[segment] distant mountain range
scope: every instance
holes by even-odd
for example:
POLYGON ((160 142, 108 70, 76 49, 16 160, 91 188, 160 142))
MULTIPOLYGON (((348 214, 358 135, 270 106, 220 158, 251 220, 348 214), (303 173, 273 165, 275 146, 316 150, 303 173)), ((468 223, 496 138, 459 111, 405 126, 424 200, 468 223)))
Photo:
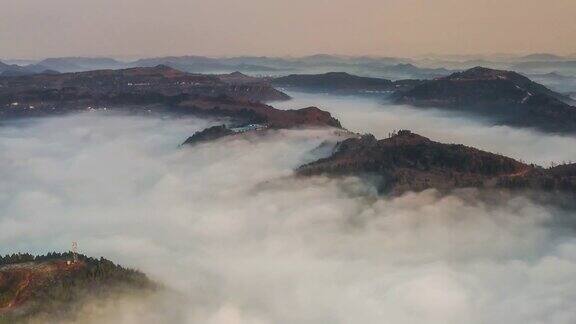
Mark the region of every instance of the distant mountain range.
POLYGON ((164 65, 187 72, 201 73, 212 72, 223 72, 223 73, 236 71, 249 72, 256 72, 265 73, 277 71, 277 69, 273 67, 265 65, 261 65, 255 60, 245 60, 237 59, 235 60, 211 58, 198 56, 184 56, 182 57, 167 57, 142 59, 128 64, 129 66, 136 67, 150 67, 160 65, 164 65))
MULTIPOLYGON (((0 78, 0 105, 7 108, 0 110, 0 117, 29 116, 46 113, 54 109, 64 112, 74 109, 139 105, 162 105, 189 112, 192 106, 196 112, 205 113, 218 105, 218 113, 230 116, 241 113, 251 122, 266 122, 279 127, 288 127, 287 120, 293 120, 289 124, 300 123, 286 112, 271 112, 276 110, 259 102, 285 100, 289 97, 271 85, 308 91, 384 95, 398 103, 422 107, 434 107, 481 115, 497 124, 536 128, 549 132, 576 133, 576 108, 571 105, 573 101, 569 96, 558 93, 515 72, 478 67, 446 76, 425 80, 410 79, 393 81, 386 79, 356 76, 343 72, 332 72, 323 74, 291 75, 275 78, 263 78, 251 77, 238 72, 218 75, 203 75, 186 73, 164 65, 154 67, 134 68, 115 70, 101 70, 73 73, 25 75, 0 78)), ((561 78, 560 74, 545 74, 548 80, 561 78)), ((114 64, 113 60, 100 60, 98 64, 114 64)), ((86 64, 84 60, 79 60, 78 64, 86 64)), ((193 58, 199 62, 203 58, 193 58)), ((565 76, 562 83, 567 83, 565 76)))
POLYGON ((325 71, 342 70, 364 74, 383 74, 395 79, 402 78, 430 78, 445 75, 451 71, 443 69, 420 68, 412 64, 410 60, 393 58, 347 57, 343 57, 328 55, 316 55, 307 57, 295 58, 249 57, 215 58, 200 56, 173 56, 141 59, 130 62, 123 62, 109 58, 91 58, 81 57, 49 58, 29 65, 0 65, 0 76, 4 71, 8 71, 5 75, 20 75, 41 73, 45 71, 50 71, 63 73, 107 69, 118 69, 136 67, 153 67, 159 65, 165 65, 183 71, 193 73, 229 73, 237 71, 245 73, 265 75, 284 75, 292 72, 305 71, 325 71))
POLYGON ((41 73, 48 74, 56 74, 60 72, 38 65, 28 66, 22 66, 14 64, 7 64, 0 62, 0 76, 19 76, 35 74, 41 73))
POLYGON ((510 69, 518 70, 529 73, 546 73, 563 71, 565 73, 576 74, 576 60, 564 60, 560 61, 535 61, 523 62, 511 65, 510 69))
POLYGON ((94 70, 109 69, 117 69, 126 67, 126 63, 109 58, 96 58, 74 57, 67 57, 65 58, 50 58, 34 63, 25 65, 7 64, 0 62, 0 76, 14 76, 47 73, 57 73, 78 72, 94 70))
POLYGON ((356 76, 345 72, 330 72, 323 74, 294 74, 282 77, 272 79, 272 84, 276 86, 291 88, 307 91, 334 92, 346 93, 379 92, 391 91, 394 87, 394 83, 390 80, 386 79, 365 77, 356 76))
POLYGON ((125 63, 109 58, 93 58, 73 57, 68 58, 49 58, 41 61, 35 65, 48 69, 57 71, 62 73, 73 72, 108 69, 118 69, 126 67, 125 63))
POLYGON ((149 67, 164 65, 187 72, 196 73, 229 73, 237 71, 257 75, 270 75, 279 76, 298 73, 308 73, 317 74, 334 71, 341 71, 362 76, 379 77, 395 80, 404 79, 430 79, 440 77, 476 66, 484 66, 499 69, 510 69, 526 73, 564 72, 576 75, 575 57, 544 53, 521 56, 503 55, 481 56, 429 56, 415 59, 394 57, 344 56, 321 54, 302 57, 269 57, 247 56, 217 58, 202 56, 170 56, 141 59, 129 62, 103 57, 73 57, 51 58, 31 63, 27 60, 11 60, 11 64, 0 65, 0 75, 5 70, 10 70, 4 75, 17 75, 39 73, 49 71, 62 73, 106 69, 116 69, 136 67, 149 67), (7 69, 5 65, 13 67, 7 69), (12 63, 18 63, 17 67, 12 63))
POLYGON ((520 57, 519 60, 524 61, 563 61, 571 59, 569 58, 571 57, 566 57, 553 54, 545 53, 539 53, 535 54, 532 54, 520 57))

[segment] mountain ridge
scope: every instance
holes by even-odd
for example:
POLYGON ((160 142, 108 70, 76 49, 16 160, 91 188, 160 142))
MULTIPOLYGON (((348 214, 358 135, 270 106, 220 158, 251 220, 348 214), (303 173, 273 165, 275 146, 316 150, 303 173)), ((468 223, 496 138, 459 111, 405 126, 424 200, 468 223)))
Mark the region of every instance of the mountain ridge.
POLYGON ((429 107, 442 108, 474 113, 492 118, 496 123, 513 126, 531 127, 550 132, 572 133, 576 132, 576 108, 566 103, 572 100, 568 97, 557 93, 513 71, 496 70, 482 67, 477 67, 461 72, 456 72, 446 77, 425 81, 413 87, 403 91, 399 91, 394 95, 396 103, 413 105, 419 107, 429 107))
POLYGON ((297 176, 315 176, 320 175, 337 176, 371 176, 378 179, 378 187, 383 192, 397 195, 410 191, 420 191, 428 189, 436 189, 445 193, 460 188, 469 188, 555 191, 576 194, 576 164, 572 164, 546 169, 534 165, 530 165, 502 155, 496 154, 459 144, 447 144, 436 142, 407 130, 402 130, 388 138, 378 140, 371 134, 356 137, 352 137, 338 143, 332 155, 304 165, 295 170, 297 176))
POLYGON ((267 82, 237 74, 227 75, 206 75, 186 73, 164 65, 159 65, 151 68, 131 68, 119 70, 101 70, 53 75, 42 74, 18 77, 0 77, 0 117, 4 119, 61 114, 76 111, 100 109, 113 110, 126 110, 143 113, 157 111, 178 114, 195 114, 209 116, 238 118, 247 123, 263 123, 272 128, 313 127, 318 126, 341 127, 340 123, 328 113, 314 107, 310 107, 296 110, 279 110, 263 102, 289 99, 286 94, 274 88, 267 82))

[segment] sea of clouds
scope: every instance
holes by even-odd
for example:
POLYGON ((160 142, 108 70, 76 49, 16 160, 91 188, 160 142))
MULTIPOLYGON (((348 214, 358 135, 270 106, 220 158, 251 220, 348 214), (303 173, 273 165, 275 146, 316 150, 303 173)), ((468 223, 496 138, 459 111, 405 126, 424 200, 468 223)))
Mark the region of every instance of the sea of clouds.
MULTIPOLYGON (((571 229, 557 226, 555 220, 576 215, 538 204, 520 196, 494 203, 473 190, 463 190, 444 197, 432 190, 390 198, 378 196, 370 185, 354 178, 336 179, 323 178, 295 179, 291 170, 315 157, 309 152, 334 134, 329 130, 298 130, 273 132, 266 136, 236 138, 188 147, 178 146, 193 132, 221 121, 186 118, 127 116, 94 112, 10 123, 0 126, 0 254, 19 252, 41 253, 68 250, 71 241, 78 241, 81 252, 95 257, 103 256, 127 266, 136 267, 167 287, 167 291, 150 297, 132 296, 86 305, 76 323, 204 323, 225 324, 364 323, 576 323, 576 240, 571 229)), ((339 104, 327 101, 346 127, 381 134, 405 127, 434 138, 480 146, 535 162, 574 158, 574 146, 557 146, 573 143, 574 139, 505 128, 493 128, 438 116, 420 116, 415 112, 376 112, 374 106, 349 113, 339 104)))

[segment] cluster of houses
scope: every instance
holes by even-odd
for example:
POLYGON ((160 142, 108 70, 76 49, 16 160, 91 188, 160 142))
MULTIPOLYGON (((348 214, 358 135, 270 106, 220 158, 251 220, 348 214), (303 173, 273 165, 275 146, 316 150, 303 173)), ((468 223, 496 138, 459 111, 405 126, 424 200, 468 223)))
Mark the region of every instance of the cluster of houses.
POLYGON ((242 133, 250 131, 254 131, 266 129, 267 127, 267 125, 255 124, 251 124, 243 126, 239 127, 231 128, 229 129, 236 133, 242 133))

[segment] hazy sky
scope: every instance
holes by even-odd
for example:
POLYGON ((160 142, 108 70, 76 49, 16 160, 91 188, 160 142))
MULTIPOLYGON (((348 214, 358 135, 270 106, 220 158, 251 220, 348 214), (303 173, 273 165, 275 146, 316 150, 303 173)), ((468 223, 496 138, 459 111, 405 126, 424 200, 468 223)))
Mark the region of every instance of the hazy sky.
POLYGON ((0 58, 87 55, 142 55, 146 56, 172 54, 233 55, 246 54, 269 55, 304 55, 318 53, 387 55, 400 55, 409 56, 430 53, 448 54, 553 52, 561 54, 576 53, 576 0, 292 0, 288 1, 266 0, 0 0, 0 58))

